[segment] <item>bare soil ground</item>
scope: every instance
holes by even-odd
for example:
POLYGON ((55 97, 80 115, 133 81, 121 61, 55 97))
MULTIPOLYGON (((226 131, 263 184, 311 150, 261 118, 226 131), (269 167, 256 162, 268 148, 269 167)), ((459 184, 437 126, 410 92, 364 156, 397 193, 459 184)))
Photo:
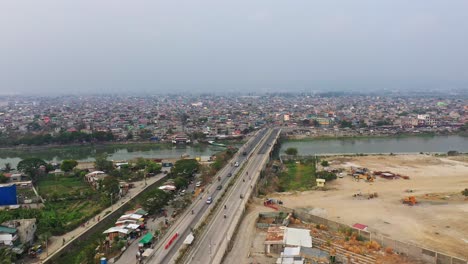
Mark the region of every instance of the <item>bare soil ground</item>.
POLYGON ((274 211, 273 209, 263 206, 262 202, 258 199, 254 204, 250 204, 237 232, 233 248, 226 257, 223 263, 228 264, 232 264, 269 263, 275 263, 277 259, 270 258, 264 254, 264 242, 266 238, 266 232, 256 228, 255 224, 258 218, 259 213, 262 212, 274 211))
POLYGON ((392 156, 337 157, 329 159, 332 167, 340 168, 346 168, 349 173, 350 166, 359 167, 365 167, 373 171, 388 171, 409 176, 410 180, 399 179, 389 180, 378 177, 372 184, 364 181, 355 182, 350 175, 327 184, 331 191, 312 191, 292 193, 274 193, 271 197, 281 199, 286 207, 295 208, 305 208, 314 213, 326 218, 351 225, 359 223, 368 225, 370 230, 376 230, 384 236, 388 236, 394 239, 422 246, 434 250, 462 258, 468 258, 468 200, 459 194, 464 188, 468 188, 468 159, 463 157, 439 157, 424 155, 400 155, 392 156), (356 199, 351 196, 360 192, 364 194, 378 192, 378 198, 370 199, 356 199), (406 196, 414 195, 420 202, 414 206, 402 204, 401 200, 406 196), (412 194, 405 191, 409 189, 413 189, 412 194))

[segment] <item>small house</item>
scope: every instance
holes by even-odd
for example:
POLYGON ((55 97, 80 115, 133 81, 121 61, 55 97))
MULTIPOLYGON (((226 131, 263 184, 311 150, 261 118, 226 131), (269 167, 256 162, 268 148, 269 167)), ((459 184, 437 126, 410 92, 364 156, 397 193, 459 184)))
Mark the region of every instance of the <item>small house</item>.
POLYGON ((102 180, 108 176, 105 172, 101 171, 94 171, 85 175, 85 180, 89 183, 95 188, 98 188, 98 181, 101 180, 102 180))
POLYGON ((317 188, 318 187, 324 187, 325 185, 326 180, 324 179, 316 179, 317 188))

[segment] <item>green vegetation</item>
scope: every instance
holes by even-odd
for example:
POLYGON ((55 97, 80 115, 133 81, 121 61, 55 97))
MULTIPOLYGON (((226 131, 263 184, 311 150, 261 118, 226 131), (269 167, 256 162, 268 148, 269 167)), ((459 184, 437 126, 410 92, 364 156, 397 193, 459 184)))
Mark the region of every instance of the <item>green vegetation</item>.
POLYGON ((49 174, 39 181, 37 185, 39 194, 46 199, 50 198, 54 195, 60 197, 66 195, 80 194, 80 192, 90 192, 91 188, 81 178, 70 176, 59 176, 49 174))
POLYGON ((4 183, 8 182, 9 178, 3 175, 5 174, 1 173, 0 174, 0 183, 4 183))
POLYGON ((185 178, 188 178, 193 176, 193 174, 197 172, 199 168, 199 163, 194 159, 183 159, 175 162, 174 166, 171 170, 170 175, 174 177, 181 176, 185 178))
POLYGON ((140 200, 141 203, 143 207, 146 210, 151 214, 157 213, 158 211, 164 207, 168 203, 171 198, 171 194, 168 193, 162 190, 156 189, 146 193, 145 194, 140 200))
POLYGON ((17 166, 17 169, 22 172, 26 174, 31 178, 33 182, 36 182, 40 176, 41 176, 46 172, 41 170, 40 169, 41 166, 47 166, 47 164, 44 160, 36 158, 28 158, 30 159, 25 159, 19 162, 17 166))
POLYGON ((466 188, 461 192, 464 196, 468 196, 468 188, 466 188))
POLYGON ((331 172, 325 171, 319 171, 321 172, 317 172, 316 175, 317 178, 324 179, 328 182, 328 181, 335 180, 337 178, 336 174, 331 172))
POLYGON ((202 168, 202 180, 206 182, 212 179, 212 178, 218 171, 224 167, 238 150, 237 148, 229 147, 224 151, 219 153, 215 155, 215 160, 210 166, 206 166, 202 168))
POLYGON ((0 248, 0 264, 9 264, 13 263, 14 257, 15 259, 15 254, 13 254, 12 250, 11 252, 11 248, 4 247, 0 248))
POLYGON ((89 134, 81 132, 62 132, 55 136, 49 134, 37 135, 32 134, 19 137, 17 136, 4 137, 0 137, 0 145, 5 146, 9 146, 26 145, 30 146, 35 145, 58 144, 62 144, 81 143, 85 142, 89 143, 94 142, 103 142, 110 141, 114 140, 114 135, 110 132, 105 132, 100 131, 89 134))
POLYGON ((113 162, 107 160, 107 154, 105 153, 97 156, 96 155, 95 162, 95 167, 98 171, 99 170, 106 172, 109 172, 113 170, 114 170, 113 162))
POLYGON ((340 123, 340 127, 343 128, 352 128, 354 127, 351 121, 342 120, 340 123))
POLYGON ((326 167, 330 166, 329 165, 329 162, 325 160, 324 159, 321 163, 321 166, 326 167))
POLYGON ((64 160, 61 164, 61 170, 65 172, 69 172, 70 171, 78 165, 78 162, 75 160, 64 160))
POLYGON ((437 136, 437 134, 433 132, 427 132, 423 133, 416 134, 408 133, 402 133, 394 135, 388 136, 390 135, 365 135, 343 136, 314 136, 303 138, 286 138, 283 143, 292 142, 306 142, 320 140, 345 140, 364 139, 383 138, 387 139, 400 138, 405 138, 418 137, 416 138, 425 137, 432 137, 437 136))
POLYGON ((285 152, 288 156, 289 155, 295 156, 299 153, 298 152, 297 148, 294 148, 293 147, 286 149, 285 152))
POLYGON ((386 119, 380 120, 375 123, 375 126, 382 126, 391 125, 394 123, 389 119, 388 118, 386 119))
POLYGON ((298 163, 294 161, 284 163, 287 169, 280 174, 279 179, 278 187, 279 191, 292 191, 296 190, 303 191, 311 188, 316 185, 316 179, 315 175, 316 173, 315 160, 308 160, 298 163))

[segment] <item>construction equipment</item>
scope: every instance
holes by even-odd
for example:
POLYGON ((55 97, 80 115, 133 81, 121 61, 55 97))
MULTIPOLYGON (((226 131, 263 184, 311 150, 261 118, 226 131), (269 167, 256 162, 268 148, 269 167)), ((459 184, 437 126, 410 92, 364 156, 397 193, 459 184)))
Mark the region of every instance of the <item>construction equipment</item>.
POLYGON ((413 206, 417 203, 417 201, 415 197, 416 196, 407 196, 409 197, 405 197, 402 202, 403 204, 407 204, 413 206))

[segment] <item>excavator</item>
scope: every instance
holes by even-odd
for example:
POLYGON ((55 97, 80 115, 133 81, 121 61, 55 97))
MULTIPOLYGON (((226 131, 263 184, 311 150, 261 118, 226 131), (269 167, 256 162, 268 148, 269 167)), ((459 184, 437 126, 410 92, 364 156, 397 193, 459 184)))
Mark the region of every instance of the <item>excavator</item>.
POLYGON ((416 196, 407 196, 409 197, 405 197, 402 202, 403 204, 407 204, 413 206, 417 203, 417 201, 415 197, 416 196))

